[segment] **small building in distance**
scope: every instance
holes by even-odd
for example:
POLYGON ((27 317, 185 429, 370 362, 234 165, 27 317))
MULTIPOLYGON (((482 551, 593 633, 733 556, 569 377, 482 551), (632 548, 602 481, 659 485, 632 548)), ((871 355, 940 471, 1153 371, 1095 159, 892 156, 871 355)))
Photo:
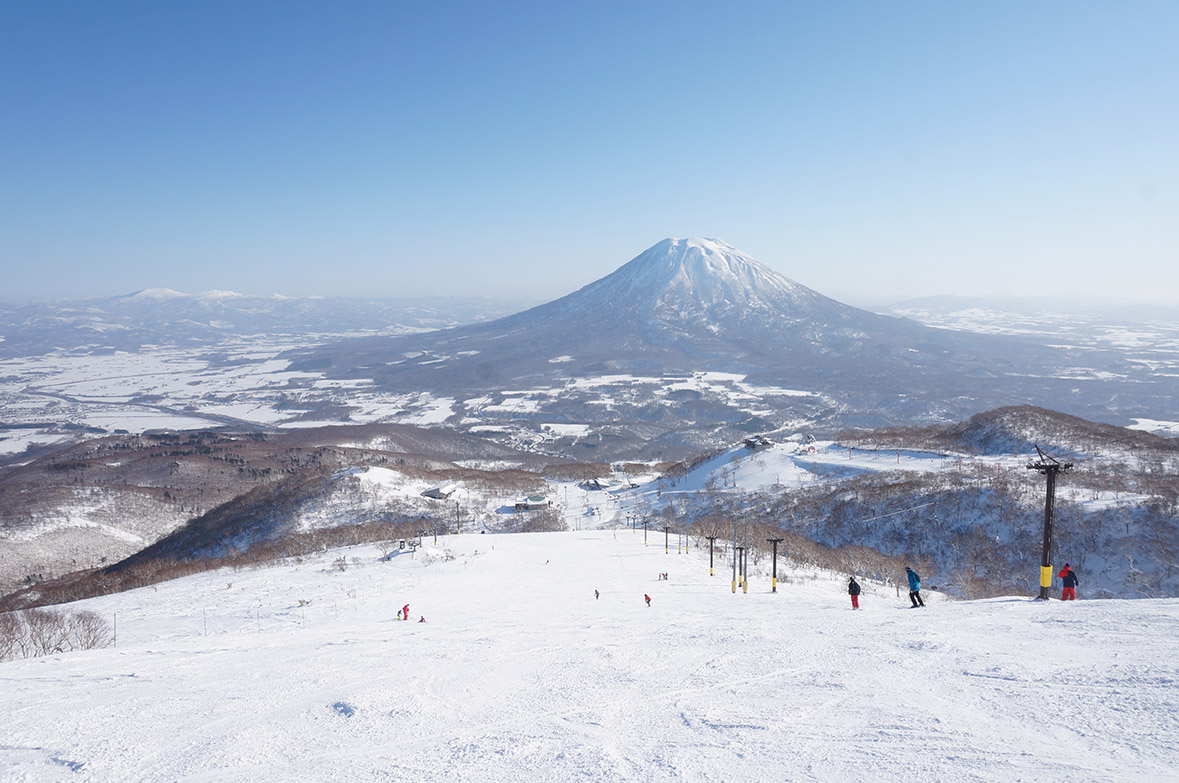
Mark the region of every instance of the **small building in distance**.
POLYGON ((588 491, 601 491, 609 488, 609 484, 597 478, 593 478, 585 481, 580 484, 580 487, 588 491))
POLYGON ((446 500, 457 490, 458 486, 456 482, 450 481, 443 481, 422 492, 421 495, 428 498, 446 500))
POLYGON ((769 439, 762 435, 757 435, 744 439, 744 446, 752 450, 756 450, 762 448, 766 448, 773 445, 773 442, 769 439))
POLYGON ((516 501, 514 510, 518 512, 523 511, 535 510, 549 507, 550 503, 549 499, 542 495, 532 495, 516 501))

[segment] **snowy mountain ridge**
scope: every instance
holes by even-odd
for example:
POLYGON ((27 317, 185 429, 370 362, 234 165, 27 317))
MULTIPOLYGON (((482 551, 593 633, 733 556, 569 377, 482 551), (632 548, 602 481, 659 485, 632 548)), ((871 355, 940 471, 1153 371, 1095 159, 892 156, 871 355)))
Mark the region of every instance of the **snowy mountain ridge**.
POLYGON ((301 299, 312 300, 321 299, 325 297, 294 297, 276 293, 265 295, 253 295, 230 290, 213 289, 196 293, 187 293, 164 287, 143 289, 126 295, 94 300, 81 300, 88 302, 119 301, 163 301, 183 299, 210 304, 227 300, 240 300, 242 304, 250 300, 257 302, 294 301, 301 299))
POLYGON ((154 301, 163 301, 180 298, 188 298, 192 295, 167 288, 148 288, 117 298, 129 301, 141 300, 154 301))
POLYGON ((127 558, 96 582, 108 590, 126 566, 245 555, 255 546, 283 548, 294 534, 376 524, 382 530, 452 529, 495 532, 623 526, 638 521, 704 536, 716 519, 739 519, 758 528, 758 542, 772 533, 795 535, 793 555, 817 542, 830 550, 810 562, 826 565, 851 557, 861 572, 878 572, 891 558, 914 557, 951 594, 973 598, 1035 590, 1044 492, 1041 476, 1025 468, 1039 444, 1077 467, 1060 481, 1057 505, 1059 551, 1085 572, 1089 597, 1157 597, 1179 595, 1179 575, 1173 572, 1178 443, 1149 434, 1089 422, 1042 409, 1025 407, 995 411, 952 427, 848 432, 840 442, 774 434, 772 442, 735 444, 690 462, 652 465, 555 464, 535 455, 506 453, 471 437, 442 443, 444 432, 435 428, 361 439, 348 437, 355 427, 303 432, 301 453, 289 435, 189 439, 189 456, 176 457, 180 438, 141 438, 139 448, 113 440, 91 454, 84 446, 38 462, 0 482, 0 506, 16 524, 0 525, 0 589, 33 572, 28 589, 0 600, 12 607, 74 599, 92 589, 91 575, 76 570, 127 558), (544 510, 519 513, 515 503, 527 495, 545 496, 544 510), (421 456, 427 450, 465 454, 464 464, 421 456), (425 490, 448 482, 446 499, 428 498, 425 490), (43 506, 28 506, 29 486, 36 486, 43 506), (219 472, 225 464, 242 466, 234 480, 219 472))
POLYGON ((164 288, 151 288, 124 295, 77 300, 0 303, 0 360, 19 357, 40 357, 54 353, 118 351, 141 351, 153 346, 182 346, 216 353, 224 350, 224 340, 267 336, 301 340, 305 344, 356 334, 386 334, 437 329, 501 316, 515 311, 523 304, 487 299, 461 299, 445 297, 402 299, 319 297, 256 296, 217 290, 191 294, 164 288))

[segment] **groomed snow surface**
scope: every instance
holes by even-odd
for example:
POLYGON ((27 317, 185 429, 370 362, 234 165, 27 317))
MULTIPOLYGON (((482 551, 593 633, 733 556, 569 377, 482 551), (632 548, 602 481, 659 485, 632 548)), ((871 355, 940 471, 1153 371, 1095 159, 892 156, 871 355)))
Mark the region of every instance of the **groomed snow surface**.
POLYGON ((777 595, 764 572, 752 577, 748 593, 733 594, 727 563, 709 577, 707 551, 665 554, 662 535, 624 530, 450 537, 382 562, 379 548, 360 547, 257 570, 216 572, 78 604, 118 622, 117 647, 0 663, 0 779, 7 781, 868 781, 1175 781, 1179 754, 1179 600, 1040 602, 1017 598, 955 603, 930 593, 926 609, 912 609, 895 588, 863 582, 862 610, 851 611, 844 575, 792 569, 780 562, 777 595), (413 623, 393 619, 408 602, 413 623))

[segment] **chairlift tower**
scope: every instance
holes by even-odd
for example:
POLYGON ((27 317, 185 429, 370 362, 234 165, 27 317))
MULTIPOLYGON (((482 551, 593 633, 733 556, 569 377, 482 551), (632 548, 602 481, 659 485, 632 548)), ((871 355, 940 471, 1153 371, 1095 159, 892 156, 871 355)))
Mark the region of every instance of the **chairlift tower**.
POLYGON ((738 550, 737 527, 736 518, 734 515, 733 520, 733 533, 732 556, 732 593, 736 594, 738 581, 737 571, 738 555, 738 550))
POLYGON ((1066 473, 1072 469, 1072 463, 1062 463, 1044 451, 1037 445, 1039 460, 1028 464, 1026 468, 1036 470, 1046 476, 1046 492, 1044 518, 1044 524, 1039 600, 1048 600, 1053 577, 1051 565, 1054 501, 1057 474, 1066 473))
POLYGON ((778 544, 785 540, 782 538, 772 538, 766 540, 772 544, 772 592, 777 593, 777 554, 778 544))

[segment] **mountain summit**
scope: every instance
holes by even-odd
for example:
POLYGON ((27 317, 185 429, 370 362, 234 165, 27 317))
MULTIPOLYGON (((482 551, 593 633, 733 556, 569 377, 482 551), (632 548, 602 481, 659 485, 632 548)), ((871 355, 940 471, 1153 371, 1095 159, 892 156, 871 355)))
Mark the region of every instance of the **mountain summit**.
POLYGON ((554 303, 554 307, 574 310, 622 305, 657 317, 674 314, 676 318, 706 320, 736 312, 755 312, 778 315, 832 301, 784 277, 723 241, 697 238, 680 239, 668 238, 656 244, 611 274, 554 303))

